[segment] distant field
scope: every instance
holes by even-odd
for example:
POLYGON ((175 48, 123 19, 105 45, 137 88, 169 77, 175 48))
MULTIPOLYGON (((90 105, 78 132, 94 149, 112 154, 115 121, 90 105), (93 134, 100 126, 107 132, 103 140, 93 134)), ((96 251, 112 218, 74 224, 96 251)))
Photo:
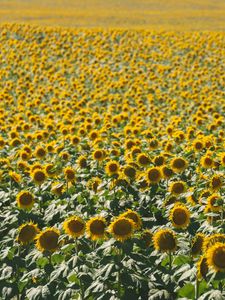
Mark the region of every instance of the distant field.
POLYGON ((170 30, 204 30, 223 31, 225 28, 225 0, 219 0, 213 1, 207 0, 200 0, 196 1, 192 0, 183 1, 171 0, 163 0, 159 1, 155 0, 125 0, 121 1, 117 0, 111 0, 107 1, 103 0, 44 0, 25 0, 21 1, 17 0, 9 0, 7 1, 1 1, 0 10, 0 23, 11 22, 19 22, 46 25, 74 26, 79 27, 90 27, 139 28, 170 30))

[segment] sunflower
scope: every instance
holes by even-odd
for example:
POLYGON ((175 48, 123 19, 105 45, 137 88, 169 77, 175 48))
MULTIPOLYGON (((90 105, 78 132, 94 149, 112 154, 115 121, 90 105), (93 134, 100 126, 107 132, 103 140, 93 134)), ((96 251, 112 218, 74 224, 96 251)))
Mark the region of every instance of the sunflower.
POLYGON ((25 161, 29 160, 30 156, 29 152, 28 154, 27 151, 22 151, 21 150, 20 155, 21 160, 25 161))
POLYGON ((157 139, 153 138, 149 140, 149 144, 150 150, 154 150, 158 148, 159 146, 159 141, 157 139))
POLYGON ((213 159, 208 155, 204 155, 206 156, 202 156, 200 162, 201 166, 204 168, 212 168, 214 165, 213 159))
POLYGON ((170 213, 169 218, 175 228, 178 228, 183 229, 188 227, 190 222, 190 213, 186 206, 181 203, 175 203, 174 207, 171 209, 170 213))
POLYGON ((160 168, 158 167, 153 167, 147 170, 147 181, 152 184, 154 184, 158 183, 161 179, 162 177, 162 173, 160 168))
POLYGON ((75 179, 75 171, 74 169, 70 167, 66 167, 64 170, 64 174, 67 181, 70 182, 74 181, 75 179))
POLYGON ((147 166, 150 162, 150 160, 148 156, 144 153, 139 153, 137 157, 137 161, 140 166, 147 166))
POLYGON ((21 225, 18 230, 18 235, 17 239, 20 244, 25 245, 31 242, 35 239, 36 236, 39 232, 40 231, 37 225, 31 222, 29 222, 21 225))
POLYGON ((113 236, 115 239, 122 242, 130 238, 133 234, 135 228, 135 224, 134 221, 128 218, 122 217, 118 217, 120 218, 117 218, 111 223, 109 227, 109 231, 113 236))
POLYGON ((66 233, 67 234, 72 237, 75 238, 79 237, 83 235, 85 231, 85 223, 81 218, 76 216, 72 216, 65 220, 63 224, 63 228, 66 233))
POLYGON ((208 264, 207 263, 207 259, 204 254, 204 256, 201 256, 198 262, 197 263, 197 275, 199 279, 203 278, 206 279, 206 276, 209 270, 208 264))
POLYGON ((106 164, 105 171, 109 176, 111 176, 117 174, 118 174, 120 167, 119 163, 116 161, 111 160, 106 164))
POLYGON ((220 154, 220 161, 222 166, 225 166, 225 153, 224 152, 220 154))
POLYGON ((204 143, 200 140, 195 140, 193 143, 193 149, 198 152, 202 150, 204 147, 204 143))
POLYGON ((145 243, 147 248, 148 247, 151 245, 152 241, 153 234, 152 233, 149 229, 145 229, 141 234, 141 238, 145 243))
POLYGON ((154 160, 154 164, 157 166, 163 166, 165 162, 165 157, 163 155, 159 155, 155 157, 154 160))
POLYGON ((164 166, 161 167, 162 177, 165 179, 171 179, 169 178, 173 177, 174 173, 172 169, 164 165, 164 166))
POLYGON ((34 196, 31 192, 24 190, 23 190, 19 192, 16 197, 17 204, 19 208, 26 209, 31 209, 33 207, 34 203, 34 196))
POLYGON ((74 145, 78 145, 80 142, 80 138, 77 136, 72 136, 71 139, 71 143, 74 145))
POLYGON ((215 270, 213 271, 219 272, 217 271, 224 272, 225 272, 225 244, 223 243, 219 243, 219 242, 213 245, 214 246, 209 247, 206 253, 207 262, 208 266, 215 270))
POLYGON ((207 198, 207 205, 209 209, 213 212, 220 212, 222 209, 222 205, 223 201, 220 195, 219 195, 215 193, 213 194, 207 198))
POLYGON ((34 154, 37 158, 42 159, 46 156, 46 150, 42 147, 38 146, 35 150, 34 154))
POLYGON ((53 252, 57 250, 59 246, 59 245, 58 241, 60 233, 58 229, 54 228, 48 228, 43 231, 40 232, 36 237, 36 247, 41 251, 48 251, 53 252))
POLYGON ((168 229, 160 229, 153 234, 153 240, 154 248, 159 251, 162 252, 173 252, 175 251, 177 246, 177 242, 175 234, 172 230, 168 229))
POLYGON ((128 165, 123 168, 123 172, 125 176, 131 179, 134 179, 136 176, 136 169, 133 167, 129 165, 128 165))
POLYGON ((106 222, 105 218, 98 216, 99 217, 94 217, 89 220, 86 224, 86 230, 88 237, 92 239, 93 240, 103 239, 105 236, 106 222))
POLYGON ((174 181, 176 182, 172 182, 169 187, 169 190, 171 194, 176 195, 178 196, 186 191, 186 186, 185 182, 181 181, 174 181))
POLYGON ((197 233, 195 237, 193 238, 191 248, 191 253, 193 256, 201 254, 201 253, 203 249, 203 245, 205 237, 205 235, 201 233, 197 233))
POLYGON ((173 159, 170 164, 172 170, 176 173, 180 173, 184 171, 186 169, 188 165, 187 161, 183 158, 181 157, 177 157, 173 159))
POLYGON ((141 228, 142 224, 141 218, 139 214, 137 212, 133 211, 130 209, 127 210, 127 211, 120 215, 120 217, 123 217, 131 219, 135 224, 135 228, 139 230, 141 228))
POLYGON ((54 177, 56 174, 56 172, 54 168, 55 168, 54 164, 50 163, 46 165, 45 164, 44 169, 45 171, 49 178, 50 177, 54 177))
POLYGON ((80 168, 84 168, 83 169, 87 167, 87 157, 83 155, 81 155, 77 160, 77 162, 80 168))
POLYGON ((104 152, 100 149, 96 149, 93 153, 93 159, 98 161, 102 161, 104 158, 104 152))
POLYGON ((223 186, 223 177, 219 175, 213 175, 213 176, 210 181, 210 187, 213 191, 218 190, 223 186))
POLYGON ((17 183, 20 183, 22 179, 21 175, 15 172, 11 171, 10 170, 9 175, 11 179, 12 180, 17 183))
POLYGON ((41 185, 47 178, 47 176, 45 171, 40 169, 35 169, 35 170, 31 172, 31 174, 32 180, 36 183, 34 184, 41 185))
POLYGON ((217 233, 218 234, 214 234, 209 236, 204 239, 203 246, 204 251, 207 251, 208 248, 212 246, 218 242, 220 243, 224 243, 225 245, 225 234, 217 233))

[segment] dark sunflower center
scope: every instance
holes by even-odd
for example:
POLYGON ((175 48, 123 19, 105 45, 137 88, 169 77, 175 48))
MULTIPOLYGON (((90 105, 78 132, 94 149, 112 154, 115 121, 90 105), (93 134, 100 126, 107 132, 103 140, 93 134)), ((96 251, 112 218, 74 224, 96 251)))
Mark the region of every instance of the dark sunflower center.
POLYGON ((32 241, 34 238, 36 234, 35 228, 31 225, 27 225, 25 226, 21 229, 21 230, 19 234, 19 238, 18 236, 19 241, 24 242, 32 241))
POLYGON ((23 205, 27 205, 31 204, 33 199, 32 195, 28 193, 25 193, 21 195, 20 198, 20 203, 23 205))
POLYGON ((153 170, 149 170, 148 175, 148 177, 150 181, 157 181, 160 177, 160 172, 156 169, 151 169, 153 170))
POLYGON ((82 231, 85 225, 81 222, 78 220, 71 220, 68 225, 68 227, 70 230, 71 231, 74 233, 77 233, 82 231))
POLYGON ((112 163, 112 164, 109 165, 109 170, 112 172, 116 172, 118 168, 117 164, 112 163))
POLYGON ((173 190, 172 188, 173 192, 174 192, 178 194, 185 192, 184 191, 184 185, 181 183, 175 183, 173 186, 173 190))
POLYGON ((34 179, 39 182, 40 182, 45 180, 45 174, 41 171, 37 171, 34 176, 34 179))
POLYGON ((213 256, 213 261, 216 266, 220 268, 225 268, 225 248, 221 248, 217 249, 213 256))
POLYGON ((56 249, 58 245, 58 234, 56 232, 50 231, 49 232, 45 232, 40 238, 40 243, 42 247, 43 248, 50 251, 56 249))
POLYGON ((113 230, 115 234, 121 236, 125 236, 131 233, 132 229, 132 227, 129 221, 127 220, 118 220, 114 226, 113 230))
POLYGON ((159 248, 162 250, 167 251, 172 250, 176 247, 176 243, 174 238, 172 234, 168 233, 167 233, 160 235, 159 244, 159 248))
POLYGON ((99 220, 95 220, 91 223, 90 228, 90 232, 93 234, 103 234, 105 229, 105 223, 103 221, 99 220))
POLYGON ((185 211, 181 209, 176 209, 173 213, 173 220, 176 225, 181 225, 185 224, 186 220, 187 220, 187 216, 185 211))

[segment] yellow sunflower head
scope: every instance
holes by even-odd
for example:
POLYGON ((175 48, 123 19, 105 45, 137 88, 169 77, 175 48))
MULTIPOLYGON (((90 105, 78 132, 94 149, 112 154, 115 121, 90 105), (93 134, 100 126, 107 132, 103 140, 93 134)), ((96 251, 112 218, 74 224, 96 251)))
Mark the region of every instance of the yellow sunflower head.
POLYGON ((135 228, 135 224, 134 221, 128 218, 122 217, 118 217, 120 218, 117 218, 111 223, 109 227, 109 231, 113 236, 115 239, 122 242, 132 237, 135 228))
POLYGON ((96 149, 93 153, 93 159, 98 161, 102 161, 104 158, 104 152, 100 149, 96 149))
POLYGON ((151 245, 153 236, 152 232, 148 229, 146 229, 142 232, 141 237, 141 238, 145 243, 147 248, 148 247, 151 245))
POLYGON ((83 169, 87 167, 87 157, 83 155, 79 156, 79 157, 77 161, 78 164, 80 168, 84 168, 83 169))
POLYGON ((165 179, 169 179, 174 176, 174 174, 173 170, 165 165, 161 167, 162 177, 165 179))
POLYGON ((53 169, 55 168, 54 164, 50 163, 46 165, 45 164, 44 169, 45 171, 49 178, 50 177, 54 177, 56 175, 56 171, 53 169))
POLYGON ((133 166, 127 165, 123 168, 123 172, 125 176, 131 179, 135 179, 136 175, 136 170, 133 166))
POLYGON ((219 242, 213 245, 214 246, 209 247, 206 253, 207 263, 209 267, 210 267, 216 272, 220 271, 221 272, 225 272, 225 243, 219 243, 219 242))
POLYGON ((223 176, 215 174, 215 176, 214 174, 210 181, 210 188, 214 191, 219 190, 223 185, 223 176))
POLYGON ((175 203, 174 207, 171 209, 170 213, 169 218, 172 223, 172 225, 176 228, 182 229, 187 228, 190 222, 190 213, 186 206, 181 203, 175 203))
POLYGON ((222 205, 223 201, 220 195, 218 194, 213 193, 212 195, 207 198, 207 205, 210 211, 215 212, 220 212, 222 209, 222 205))
POLYGON ((39 230, 37 225, 31 222, 29 222, 21 225, 18 230, 18 235, 17 239, 20 244, 25 245, 33 241, 35 238, 37 234, 41 230, 39 230))
POLYGON ((74 169, 70 167, 66 167, 64 170, 64 174, 67 181, 70 182, 74 181, 75 179, 75 171, 74 169))
POLYGON ((46 172, 44 170, 40 169, 35 169, 35 170, 31 172, 31 176, 33 181, 34 181, 35 184, 40 185, 44 183, 47 178, 46 172))
POLYGON ((213 159, 208 155, 204 155, 206 156, 201 157, 200 163, 203 168, 208 168, 206 169, 211 168, 215 165, 214 164, 213 159))
POLYGON ((201 256, 197 263, 197 275, 199 279, 203 278, 206 279, 206 276, 209 270, 209 268, 207 263, 207 259, 204 255, 202 256, 201 256))
POLYGON ((120 215, 120 217, 123 217, 131 219, 135 224, 135 229, 139 230, 140 229, 142 225, 142 221, 140 216, 137 212, 133 211, 130 209, 127 210, 127 211, 120 215))
POLYGON ((36 237, 36 246, 38 249, 39 250, 43 252, 46 251, 53 252, 57 250, 59 246, 58 240, 60 235, 60 233, 58 229, 52 228, 48 228, 43 231, 40 232, 36 237))
POLYGON ((160 229, 154 233, 153 238, 154 248, 159 251, 162 252, 173 252, 175 251, 177 246, 177 242, 175 234, 172 230, 168 229, 160 229))
POLYGON ((16 197, 17 204, 19 208, 24 209, 31 209, 33 207, 34 203, 34 196, 31 192, 24 190, 23 190, 19 192, 16 197))
POLYGON ((220 243, 224 243, 225 245, 225 234, 219 233, 215 234, 213 234, 209 236, 207 236, 204 240, 203 245, 203 249, 205 253, 207 251, 209 247, 211 247, 215 244, 219 242, 220 243))
POLYGON ((152 184, 160 183, 158 182, 160 181, 162 177, 162 173, 160 168, 158 167, 153 167, 147 170, 147 181, 152 184))
POLYGON ((194 256, 201 254, 201 253, 203 249, 203 245, 205 237, 205 235, 201 233, 197 233, 193 239, 192 241, 191 250, 191 254, 194 256))
POLYGON ((147 166, 150 162, 150 160, 148 156, 144 153, 139 153, 137 157, 137 161, 140 166, 147 166))
POLYGON ((185 193, 186 189, 186 185, 185 182, 181 181, 174 181, 176 182, 172 182, 169 187, 169 190, 171 194, 178 196, 183 193, 185 193))
POLYGON ((17 183, 21 182, 22 178, 20 174, 19 174, 15 172, 11 171, 10 170, 9 175, 11 179, 11 180, 17 183))
POLYGON ((103 239, 105 236, 106 222, 105 218, 98 216, 99 217, 94 217, 89 220, 86 224, 86 230, 88 237, 92 239, 93 240, 103 239))
POLYGON ((66 233, 67 234, 72 237, 75 238, 79 237, 83 235, 85 231, 85 223, 81 218, 76 216, 72 216, 65 220, 63 224, 63 228, 66 233))
POLYGON ((107 175, 111 176, 119 173, 120 166, 118 162, 117 161, 109 160, 111 161, 107 162, 105 169, 107 175))
POLYGON ((184 171, 187 167, 188 163, 187 162, 184 158, 180 157, 174 157, 176 158, 172 159, 171 164, 171 169, 176 173, 180 173, 184 171))

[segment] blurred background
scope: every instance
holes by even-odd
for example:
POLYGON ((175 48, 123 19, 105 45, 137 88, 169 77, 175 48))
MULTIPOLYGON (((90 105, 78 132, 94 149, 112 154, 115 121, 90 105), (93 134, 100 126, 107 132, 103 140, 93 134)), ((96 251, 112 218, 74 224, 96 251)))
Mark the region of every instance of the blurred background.
POLYGON ((70 27, 81 27, 90 28, 94 27, 127 28, 142 28, 160 30, 200 30, 221 31, 225 31, 225 0, 157 0, 76 0, 4 0, 0 2, 0 23, 13 22, 27 23, 45 25, 56 25, 70 27))

